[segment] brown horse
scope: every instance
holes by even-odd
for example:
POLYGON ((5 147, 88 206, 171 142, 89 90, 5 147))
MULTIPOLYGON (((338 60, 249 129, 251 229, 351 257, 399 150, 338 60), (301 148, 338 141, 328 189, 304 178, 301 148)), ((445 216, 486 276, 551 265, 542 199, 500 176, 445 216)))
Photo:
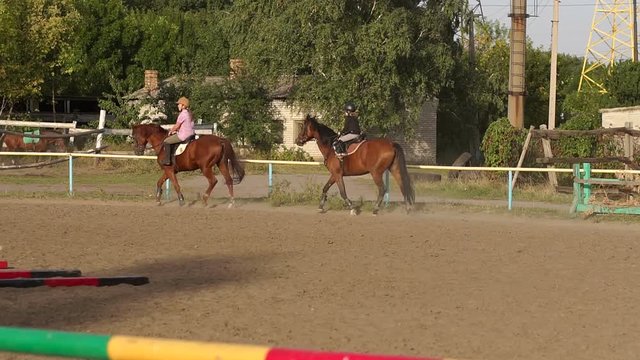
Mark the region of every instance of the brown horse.
POLYGON ((0 148, 7 151, 21 151, 44 152, 51 151, 58 152, 62 152, 66 151, 66 144, 64 139, 62 138, 63 134, 52 130, 42 130, 37 134, 45 137, 30 137, 28 133, 21 135, 11 132, 7 132, 0 134, 0 148))
POLYGON ((341 161, 337 158, 332 146, 332 142, 337 136, 335 132, 328 127, 318 122, 314 117, 307 115, 304 122, 302 130, 296 140, 296 145, 301 146, 312 139, 316 140, 317 145, 324 158, 324 162, 330 173, 330 177, 323 189, 319 207, 319 211, 324 212, 324 206, 329 188, 337 182, 341 196, 349 207, 353 216, 357 213, 346 194, 343 178, 345 176, 356 176, 370 173, 378 189, 378 195, 375 207, 373 211, 374 215, 378 213, 385 191, 383 176, 385 170, 389 170, 396 180, 403 194, 406 210, 409 211, 415 200, 415 195, 407 169, 403 150, 400 145, 389 140, 381 138, 367 140, 360 145, 355 152, 351 153, 341 161))
POLYGON ((156 200, 160 204, 163 183, 168 179, 172 181, 177 194, 180 206, 184 205, 184 198, 176 176, 178 172, 200 169, 208 181, 209 185, 202 198, 206 207, 210 195, 217 182, 212 166, 217 165, 225 180, 229 193, 230 200, 229 207, 234 205, 234 194, 233 185, 241 182, 244 176, 244 170, 237 159, 234 151, 229 140, 213 135, 200 135, 198 139, 191 142, 182 154, 176 156, 172 165, 163 165, 161 160, 164 155, 163 141, 168 135, 168 131, 156 124, 142 124, 133 126, 132 131, 136 155, 142 155, 148 142, 154 150, 163 173, 157 183, 156 200))

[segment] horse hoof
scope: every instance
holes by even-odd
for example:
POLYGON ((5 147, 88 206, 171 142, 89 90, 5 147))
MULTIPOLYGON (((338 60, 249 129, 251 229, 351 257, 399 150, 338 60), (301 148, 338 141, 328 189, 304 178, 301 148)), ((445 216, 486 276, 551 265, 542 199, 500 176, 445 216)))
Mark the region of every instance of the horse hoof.
POLYGON ((357 211, 355 209, 351 209, 350 214, 350 215, 354 216, 357 215, 357 211))
POLYGON ((228 209, 230 209, 234 207, 234 203, 229 203, 227 206, 228 209))

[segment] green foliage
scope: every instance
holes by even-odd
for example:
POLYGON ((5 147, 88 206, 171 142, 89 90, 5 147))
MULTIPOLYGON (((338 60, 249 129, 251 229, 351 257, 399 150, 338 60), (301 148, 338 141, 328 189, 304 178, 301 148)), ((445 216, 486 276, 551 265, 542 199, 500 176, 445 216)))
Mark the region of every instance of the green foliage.
MULTIPOLYGON (((139 121, 140 110, 143 104, 139 102, 134 103, 126 96, 131 93, 132 89, 128 89, 124 88, 123 83, 112 77, 110 80, 111 87, 115 90, 113 94, 103 94, 104 99, 100 100, 99 103, 100 107, 115 116, 115 120, 112 124, 113 128, 130 128, 131 126, 139 121)), ((96 124, 92 124, 94 127, 96 124)))
POLYGON ((52 79, 74 71, 74 60, 72 55, 71 46, 75 29, 79 19, 79 15, 71 0, 61 0, 53 2, 44 0, 2 0, 0 8, 0 93, 3 98, 11 102, 38 96, 42 93, 42 86, 47 79, 52 79))
POLYGON ((226 80, 221 80, 219 83, 204 80, 200 81, 196 81, 191 89, 191 95, 190 99, 192 103, 191 107, 197 120, 198 119, 202 119, 204 124, 212 124, 216 123, 220 124, 223 115, 226 110, 224 105, 226 80))
POLYGON ((516 166, 526 134, 526 130, 513 128, 507 118, 501 118, 491 123, 485 134, 482 144, 482 150, 484 154, 486 166, 495 167, 501 167, 516 166))
POLYGON ((342 104, 350 99, 359 105, 361 125, 368 130, 375 129, 385 134, 394 129, 411 129, 425 100, 435 96, 454 68, 454 58, 460 50, 454 36, 460 25, 459 16, 466 11, 467 3, 463 1, 398 2, 384 1, 329 1, 301 0, 287 1, 271 0, 263 1, 241 0, 233 2, 233 8, 225 21, 232 57, 244 58, 250 71, 277 83, 283 75, 298 76, 297 89, 291 97, 305 107, 326 114, 325 120, 333 125, 338 126, 342 104))
POLYGON ((277 160, 284 161, 315 161, 306 151, 299 147, 295 147, 289 148, 282 146, 281 147, 273 149, 267 152, 260 152, 260 151, 252 153, 251 157, 255 159, 277 160))
MULTIPOLYGON (((568 95, 563 105, 564 114, 567 120, 558 127, 563 130, 593 130, 601 127, 601 115, 598 109, 613 107, 617 105, 617 100, 610 94, 603 94, 598 92, 594 89, 575 93, 568 95)), ((582 137, 563 137, 558 140, 554 154, 558 157, 594 157, 610 155, 615 152, 615 145, 611 140, 599 139, 594 136, 586 136, 582 137)))
POLYGON ((618 102, 618 106, 634 106, 640 104, 640 64, 629 60, 616 64, 611 70, 611 74, 605 83, 605 87, 611 96, 617 99, 618 102))
POLYGON ((589 129, 594 129, 601 126, 601 116, 598 110, 602 108, 614 107, 617 101, 608 94, 602 94, 596 91, 582 91, 580 92, 575 92, 567 96, 563 105, 563 116, 568 121, 575 117, 581 120, 577 120, 589 129))
MULTIPOLYGON (((68 84, 69 89, 73 94, 96 95, 111 91, 109 79, 113 76, 122 81, 128 78, 128 72, 132 70, 133 58, 137 50, 140 34, 135 18, 131 16, 121 0, 76 0, 76 5, 81 15, 81 23, 73 47, 77 62, 77 67, 68 84)), ((125 87, 135 87, 139 82, 128 82, 125 87)))
POLYGON ((322 192, 321 184, 309 182, 303 191, 294 191, 291 187, 291 182, 284 180, 275 183, 269 196, 269 203, 273 206, 277 207, 285 205, 297 205, 318 203, 320 195, 322 192))
MULTIPOLYGON (((563 137, 558 140, 558 147, 560 150, 560 154, 555 155, 559 157, 589 157, 594 155, 597 143, 597 138, 590 136, 585 136, 583 137, 563 137)), ((592 118, 583 114, 579 114, 567 121, 560 126, 560 129, 565 130, 591 130, 596 128, 592 118)))
POLYGON ((282 142, 281 135, 283 130, 281 121, 275 119, 275 112, 266 88, 260 84, 258 79, 244 76, 235 81, 228 82, 225 89, 225 101, 223 105, 225 115, 222 124, 221 131, 229 138, 244 145, 248 145, 257 150, 266 151, 271 149, 282 142))

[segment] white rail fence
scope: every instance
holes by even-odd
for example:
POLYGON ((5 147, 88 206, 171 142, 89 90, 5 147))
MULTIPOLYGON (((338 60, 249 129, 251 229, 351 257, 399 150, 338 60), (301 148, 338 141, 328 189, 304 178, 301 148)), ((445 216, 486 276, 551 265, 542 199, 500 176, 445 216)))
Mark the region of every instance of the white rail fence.
MULTIPOLYGON (((555 168, 529 168, 507 167, 479 167, 419 165, 406 165, 410 169, 433 170, 460 171, 476 171, 503 172, 507 173, 507 206, 510 211, 513 207, 513 176, 514 172, 535 172, 572 173, 573 169, 555 168)), ((156 156, 145 155, 141 156, 133 155, 100 154, 90 153, 62 153, 40 152, 0 152, 0 156, 38 156, 61 157, 68 162, 68 194, 72 197, 74 193, 73 166, 73 162, 74 158, 99 158, 122 159, 153 160, 157 160, 156 156)), ((306 162, 271 160, 254 160, 244 159, 239 161, 246 163, 263 164, 268 164, 268 187, 270 192, 273 186, 273 165, 320 166, 325 165, 321 162, 306 162)), ((623 170, 601 169, 594 169, 591 173, 628 174, 640 175, 640 170, 623 170)), ((388 186, 388 172, 385 178, 385 182, 388 186)), ((388 191, 385 197, 385 201, 388 201, 388 191)), ((170 186, 167 182, 166 187, 170 186)))
MULTIPOLYGON (((83 153, 75 152, 71 153, 29 152, 0 152, 0 156, 36 156, 63 157, 59 161, 68 161, 69 173, 68 182, 69 186, 68 195, 73 196, 73 159, 82 157, 91 158, 131 159, 148 160, 156 160, 156 156, 147 156, 104 154, 97 154, 102 148, 103 134, 124 136, 131 135, 131 129, 109 129, 105 127, 106 112, 101 109, 99 118, 98 129, 88 131, 93 134, 98 130, 103 130, 97 135, 95 153, 83 153)), ((573 173, 573 169, 565 168, 532 168, 510 167, 483 167, 416 165, 407 165, 411 169, 458 171, 474 171, 503 172, 507 173, 507 206, 510 211, 513 207, 513 174, 518 172, 573 173)), ((76 129, 76 123, 62 123, 22 121, 0 120, 0 126, 14 126, 69 129, 69 134, 87 132, 86 129, 76 129)), ((273 186, 273 165, 322 166, 323 162, 304 162, 269 160, 248 160, 239 160, 246 163, 268 164, 268 188, 270 193, 273 186)), ((593 169, 591 173, 626 174, 640 175, 640 170, 593 169)), ((197 134, 211 134, 215 132, 214 126, 204 126, 196 125, 195 130, 197 134)), ((388 190, 389 176, 387 171, 384 178, 388 190)), ((388 191, 385 195, 385 202, 388 202, 389 196, 388 191)), ((168 129, 173 125, 162 125, 164 129, 168 129)), ((166 185, 168 189, 170 185, 167 179, 166 185)))

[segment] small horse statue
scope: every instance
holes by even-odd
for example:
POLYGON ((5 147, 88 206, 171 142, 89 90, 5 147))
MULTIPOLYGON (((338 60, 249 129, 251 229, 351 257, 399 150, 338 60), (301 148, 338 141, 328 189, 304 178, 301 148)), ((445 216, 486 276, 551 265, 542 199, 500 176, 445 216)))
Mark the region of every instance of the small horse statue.
POLYGON ((241 182, 245 174, 244 170, 237 158, 229 140, 213 135, 201 135, 195 140, 189 143, 183 153, 175 157, 175 161, 170 165, 163 165, 162 161, 164 154, 163 140, 168 136, 168 131, 157 124, 141 124, 133 126, 132 131, 136 155, 142 155, 148 143, 149 143, 157 155, 158 163, 163 172, 157 183, 156 196, 157 203, 161 205, 162 186, 166 179, 171 180, 177 194, 180 206, 184 205, 184 198, 176 176, 178 172, 200 169, 208 181, 208 186, 202 198, 206 207, 211 193, 217 182, 212 166, 217 165, 224 178, 228 189, 230 200, 228 207, 232 207, 234 203, 234 194, 233 185, 241 182))
POLYGON ((341 196, 349 208, 352 216, 358 213, 347 196, 343 179, 344 176, 356 176, 370 173, 378 189, 378 195, 373 214, 378 214, 385 191, 383 177, 384 171, 389 170, 399 185, 403 195, 407 213, 415 201, 415 195, 407 169, 404 152, 400 145, 387 139, 382 138, 370 139, 356 145, 357 149, 341 160, 337 157, 332 144, 337 135, 332 129, 318 122, 315 117, 307 114, 302 129, 296 140, 296 145, 301 146, 312 139, 316 140, 317 145, 324 158, 324 163, 330 173, 330 178, 324 186, 319 206, 319 211, 324 212, 324 206, 327 199, 327 193, 332 184, 337 183, 341 196))

